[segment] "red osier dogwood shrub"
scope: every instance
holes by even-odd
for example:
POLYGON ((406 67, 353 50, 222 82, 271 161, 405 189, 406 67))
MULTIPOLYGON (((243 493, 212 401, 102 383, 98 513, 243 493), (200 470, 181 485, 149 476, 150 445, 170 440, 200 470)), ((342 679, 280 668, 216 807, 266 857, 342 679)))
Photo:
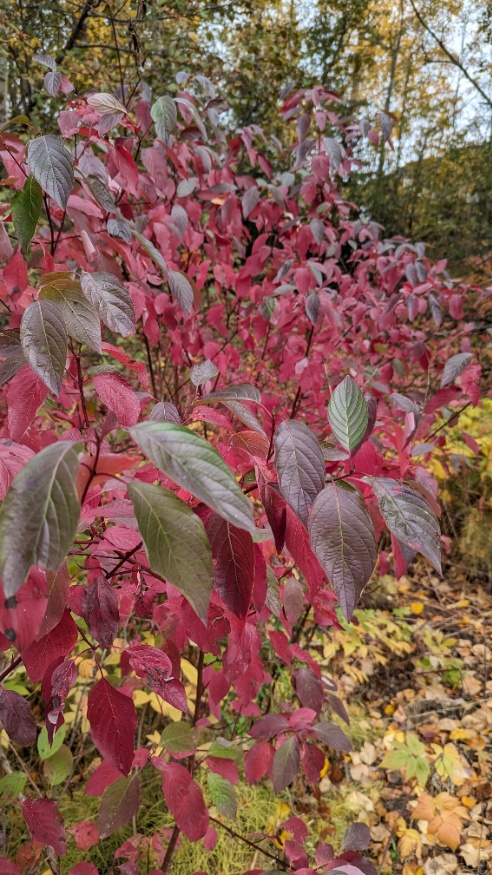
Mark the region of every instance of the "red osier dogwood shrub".
MULTIPOLYGON (((144 768, 162 771, 163 798, 177 825, 155 864, 166 872, 179 834, 212 848, 216 838, 196 771, 208 767, 210 794, 222 817, 234 817, 238 763, 250 784, 268 776, 278 794, 303 770, 308 782, 318 783, 327 750, 348 751, 351 742, 329 716, 347 714, 302 636, 308 621, 324 629, 339 625, 336 604, 349 620, 378 562, 387 569, 389 543, 398 575, 419 552, 440 570, 440 534, 435 482, 423 463, 441 439, 435 417, 449 405, 477 403, 479 366, 472 363, 470 324, 462 320, 468 292, 447 280, 444 262, 428 263, 423 246, 382 239, 377 225, 354 220, 335 183, 352 169, 351 145, 364 132, 354 123, 341 123, 331 108, 339 98, 319 88, 289 96, 281 109, 286 119, 295 118, 298 141, 287 157, 253 125, 228 138, 220 125, 221 104, 205 79, 201 90, 150 100, 145 92, 125 105, 107 93, 73 101, 58 117, 61 136, 35 134, 28 142, 3 129, 0 151, 12 195, 0 225, 1 385, 0 499, 1 648, 15 653, 0 679, 22 663, 32 684, 40 683, 49 740, 64 723, 64 703, 77 678, 75 655, 91 653, 98 669, 87 699, 90 736, 103 761, 91 778, 91 793, 102 796, 98 835, 105 837, 130 820, 139 809, 139 774, 144 768), (135 746, 137 715, 131 693, 142 686, 183 712, 183 720, 164 729, 161 754, 135 746), (266 691, 277 677, 264 660, 271 650, 291 674, 295 695, 278 713, 265 713, 266 691), (249 741, 222 739, 214 724, 233 713, 249 721, 249 741), (190 707, 180 671, 184 652, 197 666, 196 700, 190 707), (109 654, 119 656, 121 684, 103 668, 109 654), (209 745, 198 763, 200 736, 209 745)), ((323 842, 309 860, 304 845, 308 830, 301 820, 290 817, 285 854, 280 860, 273 844, 260 845, 276 868, 371 873, 373 867, 360 855, 369 839, 363 823, 348 829, 340 858, 323 842)), ((66 854, 66 831, 54 797, 20 798, 30 837, 58 855, 66 854)), ((18 692, 0 692, 0 721, 14 744, 33 746, 38 730, 29 704, 18 692)), ((71 87, 44 55, 50 92, 71 87)))

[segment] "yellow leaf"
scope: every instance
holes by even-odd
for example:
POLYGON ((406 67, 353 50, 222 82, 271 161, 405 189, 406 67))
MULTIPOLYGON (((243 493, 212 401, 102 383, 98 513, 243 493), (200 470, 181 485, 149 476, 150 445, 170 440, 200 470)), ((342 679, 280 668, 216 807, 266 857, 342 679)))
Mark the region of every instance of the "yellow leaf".
POLYGON ((183 673, 189 682, 196 686, 197 680, 197 670, 188 660, 182 659, 181 662, 181 669, 183 673))
POLYGON ((78 666, 78 672, 80 677, 85 678, 91 678, 94 676, 94 672, 96 668, 96 663, 94 659, 87 658, 82 660, 81 661, 78 666))
POLYGON ((449 736, 451 740, 466 740, 474 736, 475 734, 473 731, 462 728, 456 728, 451 731, 449 736))
POLYGON ((417 615, 421 614, 424 608, 424 604, 421 602, 413 602, 410 604, 410 608, 412 613, 417 615))
POLYGON ((477 800, 473 797, 467 796, 463 796, 460 801, 461 801, 462 806, 463 805, 467 808, 473 808, 476 803, 477 800))
POLYGON ((400 856, 403 859, 412 855, 421 853, 421 837, 417 830, 413 829, 407 829, 400 839, 398 845, 400 856))
POLYGON ((384 713, 388 716, 392 716, 396 709, 396 706, 392 704, 388 704, 384 709, 384 713))
POLYGON ((325 758, 324 765, 320 773, 320 777, 324 777, 327 773, 329 769, 330 765, 330 764, 327 758, 325 758))

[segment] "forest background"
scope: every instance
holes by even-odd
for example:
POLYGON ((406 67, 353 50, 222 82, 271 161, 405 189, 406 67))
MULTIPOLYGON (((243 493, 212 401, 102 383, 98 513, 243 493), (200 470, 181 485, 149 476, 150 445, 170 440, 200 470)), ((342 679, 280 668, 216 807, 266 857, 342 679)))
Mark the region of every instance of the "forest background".
POLYGON ((455 274, 483 282, 487 275, 491 245, 492 133, 491 45, 492 41, 492 4, 478 0, 435 1, 431 0, 316 0, 233 0, 229 2, 191 2, 187 0, 122 2, 112 24, 103 0, 49 0, 45 3, 8 0, 2 13, 0 51, 2 59, 0 116, 26 114, 38 120, 43 131, 56 126, 54 111, 55 102, 43 93, 33 54, 38 50, 52 54, 82 94, 90 87, 113 91, 120 87, 121 71, 133 88, 139 78, 157 93, 162 87, 179 90, 174 77, 178 71, 207 76, 232 107, 231 128, 254 123, 283 140, 288 135, 278 113, 280 93, 290 86, 309 87, 318 81, 342 95, 345 112, 371 118, 379 110, 392 114, 394 149, 374 148, 366 141, 355 150, 362 169, 346 181, 345 196, 364 206, 364 214, 381 223, 389 233, 425 240, 436 254, 445 253, 455 274), (119 46, 121 66, 114 47, 115 36, 119 46))
MULTIPOLYGON (((398 873, 417 875, 485 874, 492 860, 491 750, 490 605, 492 486, 490 402, 475 406, 490 393, 490 311, 486 294, 491 266, 492 110, 491 66, 492 3, 392 0, 180 2, 125 2, 48 0, 44 3, 0 0, 0 125, 24 115, 40 133, 60 137, 59 118, 67 102, 83 115, 87 93, 96 91, 128 103, 178 95, 187 81, 206 95, 211 128, 215 110, 225 131, 251 128, 275 165, 275 143, 284 155, 306 136, 298 100, 291 118, 280 110, 298 89, 312 89, 319 81, 334 94, 343 123, 367 133, 350 141, 350 172, 339 171, 336 182, 342 197, 353 204, 354 236, 364 228, 355 220, 381 225, 381 236, 410 238, 414 261, 398 281, 413 288, 421 281, 422 257, 439 264, 441 298, 454 289, 450 276, 471 286, 458 292, 444 319, 432 291, 425 321, 426 340, 440 350, 434 361, 441 369, 455 344, 460 367, 442 381, 441 390, 462 375, 474 355, 472 370, 461 384, 466 400, 461 419, 448 408, 429 433, 445 461, 428 463, 439 482, 445 555, 444 578, 438 578, 420 558, 397 584, 386 553, 378 566, 378 587, 366 590, 353 625, 345 624, 324 639, 307 610, 292 633, 294 648, 301 631, 314 654, 311 669, 327 664, 339 681, 342 701, 322 690, 321 702, 333 709, 338 733, 349 712, 351 724, 326 742, 328 757, 316 765, 320 785, 284 774, 278 799, 253 766, 247 784, 223 750, 213 748, 218 777, 200 785, 213 818, 206 843, 176 839, 175 812, 163 812, 159 778, 141 780, 142 804, 131 799, 117 820, 121 799, 110 794, 114 782, 122 793, 139 782, 108 772, 91 743, 83 700, 97 670, 95 660, 84 656, 86 639, 76 645, 77 681, 67 701, 68 744, 59 736, 60 751, 49 746, 45 727, 22 760, 10 740, 0 748, 3 830, 0 841, 15 873, 69 872, 73 875, 105 875, 113 864, 120 873, 169 871, 207 873, 258 872, 272 860, 281 870, 398 873), (37 793, 42 803, 58 802, 67 829, 68 855, 36 834, 36 817, 29 818, 29 804, 37 793), (24 812, 9 835, 5 821, 13 785, 24 812), (76 90, 44 87, 56 73, 54 63, 76 90), (353 858, 369 844, 370 862, 353 858), (86 785, 95 774, 99 784, 92 796, 86 785), (329 859, 328 841, 344 856, 329 859), (456 301, 463 294, 465 316, 456 301)), ((172 758, 189 760, 191 731, 199 717, 203 653, 195 664, 187 652, 182 668, 188 702, 196 697, 192 726, 178 722, 186 741, 173 737, 179 713, 167 706, 165 730, 161 735, 162 699, 135 686, 139 742, 172 758)), ((38 688, 19 666, 5 668, 9 692, 27 697, 39 727, 43 711, 38 688)), ((265 706, 265 720, 295 700, 290 667, 272 671, 274 695, 265 706)), ((53 255, 71 240, 64 212, 56 236, 44 198, 53 255)), ((110 656, 106 664, 116 689, 130 671, 110 656)), ((250 219, 258 200, 242 206, 241 235, 255 229, 250 219)), ((158 253, 138 231, 139 253, 159 266, 158 253)), ((318 687, 306 694, 300 683, 296 693, 303 706, 317 699, 318 687)), ((419 384, 407 386, 426 395, 431 380, 419 373, 419 384)), ((273 666, 279 654, 262 645, 261 658, 273 666)), ((97 423, 101 405, 92 396, 88 418, 97 423)), ((406 375, 396 355, 392 366, 396 383, 406 375)), ((293 417, 302 399, 295 371, 293 417)), ((136 339, 125 342, 132 352, 144 338, 143 321, 136 339)), ((318 316, 305 309, 311 339, 318 316)), ((266 162, 250 169, 249 181, 259 178, 266 162)), ((194 140, 181 124, 178 143, 194 140)), ((96 367, 87 371, 87 383, 102 376, 96 367)), ((403 407, 407 425, 417 409, 403 407)), ((34 257, 27 263, 33 277, 39 266, 34 257)), ((379 343, 378 355, 393 354, 379 343)), ((259 735, 261 752, 271 748, 259 735)), ((313 414, 306 402, 301 417, 313 414)), ((245 495, 255 487, 244 480, 245 495)), ((408 304, 410 324, 417 317, 408 304)), ((385 413, 388 431, 394 417, 385 413)), ((194 203, 191 188, 185 205, 194 203)))

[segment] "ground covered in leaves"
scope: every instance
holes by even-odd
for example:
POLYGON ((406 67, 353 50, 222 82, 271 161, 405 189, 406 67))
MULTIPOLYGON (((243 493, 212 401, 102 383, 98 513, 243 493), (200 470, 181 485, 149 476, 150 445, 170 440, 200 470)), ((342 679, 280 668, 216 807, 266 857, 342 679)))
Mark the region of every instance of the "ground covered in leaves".
POLYGON ((397 584, 389 575, 378 589, 365 596, 365 606, 357 612, 359 624, 320 643, 320 656, 350 704, 353 753, 335 755, 329 764, 316 799, 310 787, 292 790, 290 803, 297 814, 324 821, 323 836, 334 842, 346 819, 359 819, 370 825, 372 842, 368 853, 380 872, 401 872, 406 875, 457 875, 461 872, 487 873, 492 865, 492 678, 491 669, 492 593, 486 585, 469 581, 461 568, 449 567, 442 581, 421 565, 397 584))

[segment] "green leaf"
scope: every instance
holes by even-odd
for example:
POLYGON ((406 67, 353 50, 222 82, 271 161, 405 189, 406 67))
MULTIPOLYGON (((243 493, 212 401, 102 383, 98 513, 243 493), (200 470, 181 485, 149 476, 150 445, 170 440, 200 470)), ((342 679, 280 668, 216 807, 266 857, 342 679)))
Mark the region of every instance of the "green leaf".
POLYGON ((185 427, 171 423, 156 421, 141 423, 129 429, 131 436, 139 445, 147 457, 167 476, 180 486, 202 501, 230 523, 242 529, 253 531, 252 506, 238 485, 231 470, 216 450, 206 441, 185 427))
POLYGON ((15 231, 22 248, 25 251, 28 247, 34 235, 41 211, 42 203, 42 191, 40 185, 31 174, 27 179, 22 190, 15 193, 12 198, 11 209, 15 231))
POLYGON ((101 353, 101 331, 99 313, 83 294, 79 283, 74 280, 71 288, 59 289, 49 285, 44 286, 40 294, 40 299, 51 301, 58 309, 67 329, 69 335, 78 342, 86 344, 92 350, 101 353))
POLYGON ((40 565, 47 570, 58 571, 71 547, 76 531, 80 513, 80 504, 76 493, 75 480, 80 446, 68 441, 60 441, 45 448, 31 459, 14 479, 0 509, 0 575, 3 579, 5 596, 12 597, 24 582, 31 566, 40 565))
POLYGON ((28 145, 27 160, 31 172, 41 187, 58 205, 61 209, 65 211, 72 187, 74 175, 72 157, 59 137, 48 135, 31 140, 28 145))
POLYGON ((208 787, 214 804, 221 815, 235 820, 237 812, 237 799, 235 790, 232 784, 225 778, 220 775, 213 772, 209 772, 207 778, 208 787))
POLYGON ((57 307, 51 301, 38 301, 33 302, 25 311, 22 318, 20 329, 20 335, 23 351, 27 361, 33 370, 53 393, 57 395, 60 391, 66 363, 68 343, 68 337, 65 323, 57 307))
POLYGON ((3 776, 0 780, 0 799, 8 799, 15 800, 23 790, 27 781, 27 776, 23 773, 12 772, 11 774, 3 776))
POLYGON ((73 763, 73 756, 69 748, 65 745, 61 745, 58 751, 44 761, 44 772, 47 779, 51 786, 55 786, 61 784, 71 774, 73 763))
POLYGON ((164 748, 173 752, 182 753, 194 752, 196 745, 196 738, 195 733, 190 725, 183 721, 178 721, 170 724, 164 729, 161 735, 160 744, 164 748))
POLYGON ((151 109, 151 116, 155 124, 158 138, 166 143, 169 136, 176 124, 177 118, 177 109, 174 101, 170 96, 166 95, 159 98, 153 105, 151 109))
POLYGON ((243 751, 229 741, 220 737, 212 742, 207 752, 207 755, 215 758, 226 759, 232 759, 237 763, 241 763, 243 759, 243 751))
POLYGON ((346 449, 352 452, 359 446, 363 439, 367 428, 368 420, 368 413, 367 404, 362 392, 351 377, 347 376, 336 388, 333 393, 328 408, 328 417, 331 428, 339 443, 346 449))
POLYGON ((38 737, 37 744, 38 752, 41 759, 45 760, 54 755, 61 747, 65 738, 67 730, 67 724, 63 724, 56 732, 54 736, 52 745, 49 744, 48 736, 46 726, 43 727, 38 737))
POLYGON ((159 486, 137 481, 128 484, 128 491, 133 504, 139 530, 143 540, 152 570, 160 574, 180 590, 190 603, 205 624, 212 590, 212 559, 211 550, 202 521, 185 503, 170 491, 159 486))
POLYGON ((106 788, 101 802, 98 821, 98 825, 101 838, 106 838, 131 820, 138 810, 140 797, 138 775, 120 778, 106 788))

